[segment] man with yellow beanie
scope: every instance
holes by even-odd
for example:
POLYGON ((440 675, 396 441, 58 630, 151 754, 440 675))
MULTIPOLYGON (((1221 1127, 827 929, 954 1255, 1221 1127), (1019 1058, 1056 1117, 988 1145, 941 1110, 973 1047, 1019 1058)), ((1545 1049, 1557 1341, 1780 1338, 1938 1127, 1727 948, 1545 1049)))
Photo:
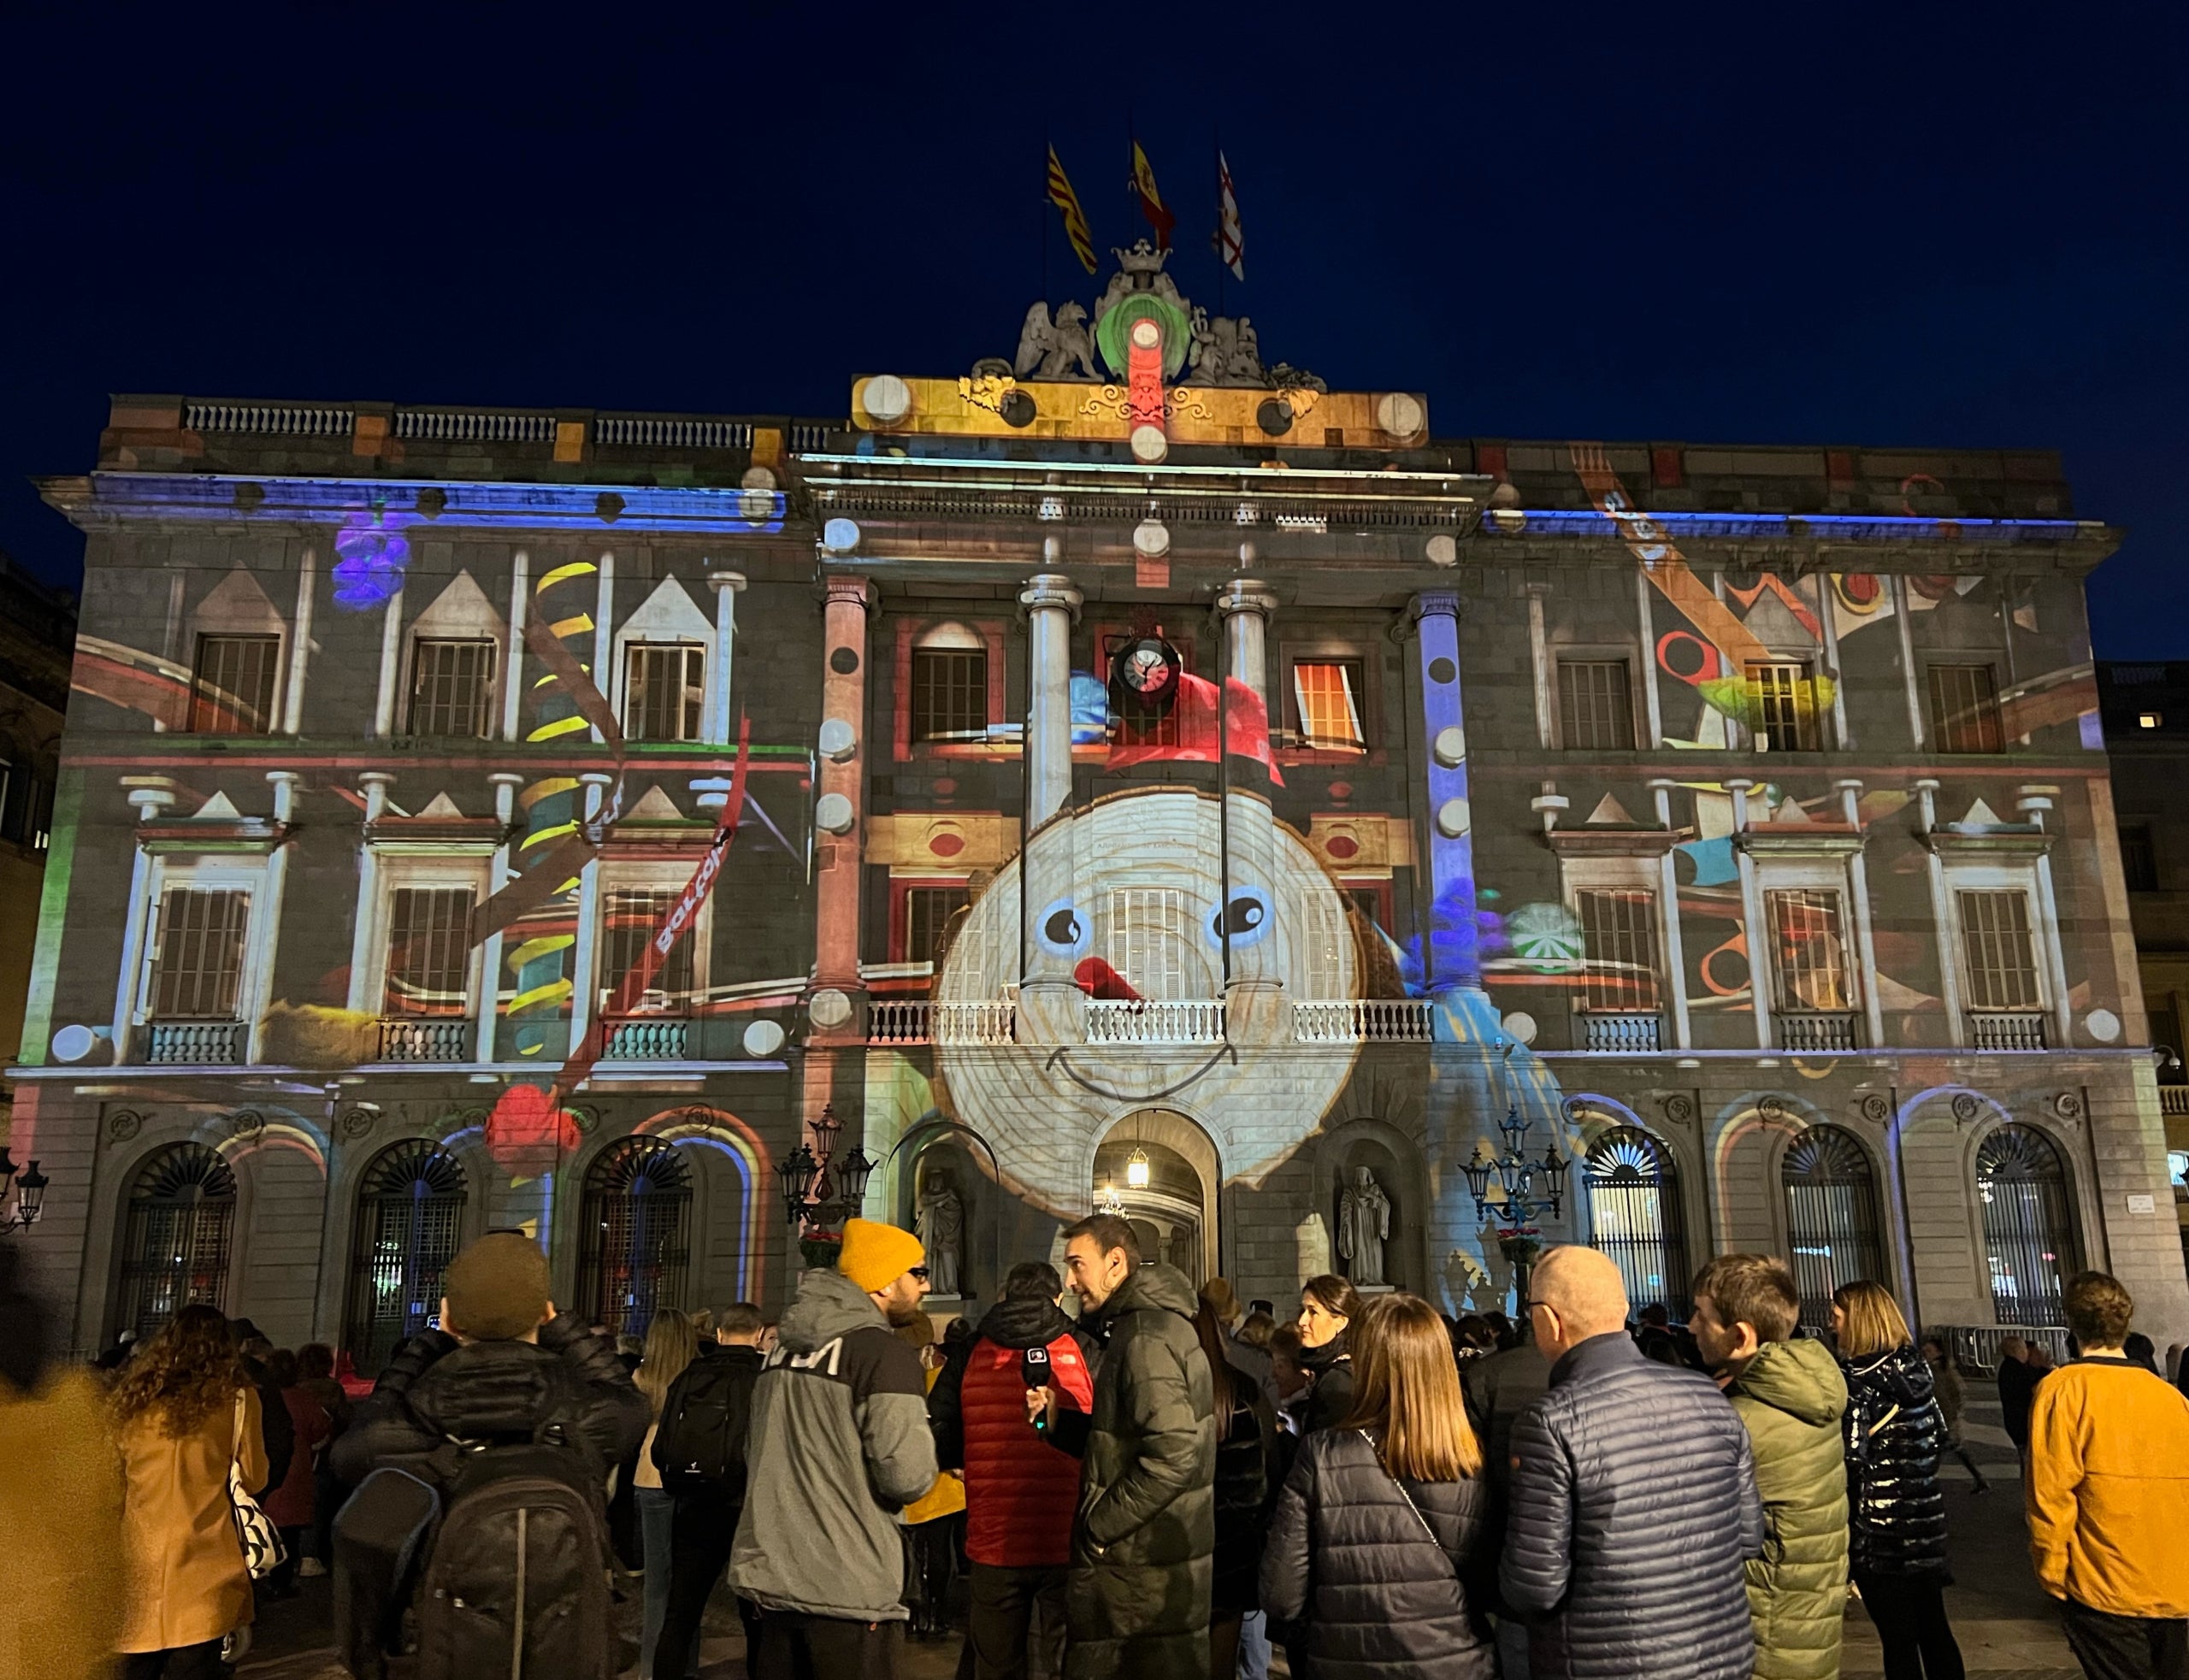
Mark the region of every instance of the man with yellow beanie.
POLYGON ((729 1570, 733 1591, 760 1607, 761 1635, 747 1665, 755 1680, 891 1674, 909 1612, 903 1601, 904 1553, 895 1513, 928 1492, 938 1471, 926 1406, 924 1375, 915 1351, 891 1327, 917 1322, 928 1287, 923 1248, 914 1235, 887 1224, 853 1218, 846 1225, 837 1267, 805 1271, 754 1390, 747 1450, 747 1495, 729 1570))

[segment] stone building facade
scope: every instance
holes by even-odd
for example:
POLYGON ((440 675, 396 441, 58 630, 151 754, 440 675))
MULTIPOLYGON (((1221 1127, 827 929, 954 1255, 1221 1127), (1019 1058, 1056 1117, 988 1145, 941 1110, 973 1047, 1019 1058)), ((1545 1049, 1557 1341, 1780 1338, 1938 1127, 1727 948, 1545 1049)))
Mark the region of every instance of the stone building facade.
POLYGON ((782 1300, 800 1249, 782 1181, 806 1148, 870 1163, 864 1211, 925 1228, 973 1300, 1095 1204, 1120 1207, 1165 1258, 1282 1304, 1316 1270, 1423 1291, 1454 1310, 1504 1304, 1531 1244, 1590 1240, 1619 1256, 1637 1300, 1672 1303, 1710 1252, 1766 1247, 1793 1256, 1816 1314, 1835 1280, 1882 1276, 1927 1325, 2056 1324, 2061 1276, 2086 1263, 2122 1275, 2161 1341, 2189 1335, 2189 1309, 2081 595, 2116 533, 2076 516, 2053 456, 1438 439, 1418 394, 1333 392, 1218 333, 1133 253, 1093 319, 1106 380, 1053 330, 964 379, 863 377, 841 421, 118 399, 93 472, 44 486, 88 537, 84 619, 11 1147, 45 1161, 46 1216, 27 1240, 90 1346, 197 1297, 374 1364, 432 1308, 453 1244, 513 1225, 546 1245, 560 1300, 634 1329, 656 1306, 782 1300), (1556 1211, 1500 1202, 1501 1121, 1519 1133, 1556 1211), (654 971, 641 955, 711 854, 720 872, 654 971))

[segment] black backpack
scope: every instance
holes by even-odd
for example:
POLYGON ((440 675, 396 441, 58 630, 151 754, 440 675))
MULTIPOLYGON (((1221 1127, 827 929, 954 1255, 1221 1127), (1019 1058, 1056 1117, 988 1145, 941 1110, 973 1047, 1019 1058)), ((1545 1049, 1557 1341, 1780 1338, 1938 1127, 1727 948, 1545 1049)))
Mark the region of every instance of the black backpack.
POLYGON ((653 1459, 661 1472, 664 1487, 672 1492, 715 1491, 741 1504, 746 1481, 746 1444, 757 1363, 720 1357, 698 1359, 681 1374, 665 1398, 654 1441, 653 1459))
POLYGON ((337 1520, 337 1600, 346 1576, 360 1579, 351 1606, 337 1602, 337 1627, 352 1675, 395 1674, 410 1680, 475 1680, 487 1675, 534 1680, 609 1680, 613 1621, 610 1532, 603 1499, 606 1470, 596 1452, 558 1424, 549 1424, 528 1441, 450 1441, 425 1464, 433 1486, 392 1469, 367 1478, 337 1520))

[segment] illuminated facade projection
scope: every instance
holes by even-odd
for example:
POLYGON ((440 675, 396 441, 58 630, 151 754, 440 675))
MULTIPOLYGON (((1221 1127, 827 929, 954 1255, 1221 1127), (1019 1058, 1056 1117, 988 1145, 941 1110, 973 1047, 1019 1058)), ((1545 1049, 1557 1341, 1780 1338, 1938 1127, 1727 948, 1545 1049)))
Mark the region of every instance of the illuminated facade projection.
POLYGON ((12 1147, 42 1156, 52 1187, 29 1246, 75 1284, 80 1344, 208 1298, 286 1340, 335 1339, 369 1371, 437 1300, 439 1267, 469 1235, 521 1225, 550 1247, 558 1300, 633 1329, 658 1305, 782 1299, 800 1251, 785 1178, 841 1213, 856 1145, 867 1214, 921 1226, 943 1282, 974 1302, 1093 1205, 1119 1206, 1164 1258, 1280 1302, 1325 1269, 1478 1309, 1502 1304, 1535 1242, 1594 1241, 1676 1312, 1694 1267, 1729 1246, 1791 1254, 1816 1317, 1837 1281, 1881 1277, 1932 1327, 2056 1324, 2062 1276, 2104 1264, 2130 1282, 2162 1340, 2189 1334, 2151 1038, 2138 982, 2080 591, 2117 533, 2074 516, 2052 456, 1437 440, 1419 394, 1342 392, 1263 356, 1250 321, 1209 319, 1140 248, 1097 298, 1030 309, 1017 351, 959 377, 863 376, 841 421, 118 399, 96 472, 44 486, 90 539, 82 640, 12 1147), (1505 1123, 1538 1163, 1526 1224, 1494 1165, 1505 1123))

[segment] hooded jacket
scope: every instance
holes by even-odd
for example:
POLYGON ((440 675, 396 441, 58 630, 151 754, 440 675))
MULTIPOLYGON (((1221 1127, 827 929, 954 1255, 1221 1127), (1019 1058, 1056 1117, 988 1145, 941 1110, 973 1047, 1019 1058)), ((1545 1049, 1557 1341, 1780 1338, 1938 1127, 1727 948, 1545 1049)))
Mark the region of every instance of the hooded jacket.
POLYGON ((1192 1322, 1197 1296, 1185 1275, 1167 1264, 1149 1262, 1136 1268, 1100 1310, 1108 1340, 1096 1376, 1083 1461, 1068 1586, 1066 1680, 1124 1675, 1133 1680, 1201 1680, 1208 1670, 1217 1440, 1212 1376, 1192 1322))
POLYGON ((1084 1414, 1092 1407, 1093 1375, 1087 1352, 1071 1320, 1048 1300, 1006 1300, 988 1310, 970 1348, 947 1364, 928 1400, 940 1464, 965 1471, 967 1512, 966 1554, 973 1563, 1000 1567, 1061 1567, 1070 1561, 1071 1526, 1079 1489, 1080 1463, 1030 1426, 1026 1417, 1022 1357, 1030 1348, 1043 1347, 1050 1357, 1051 1381, 1065 1408, 1084 1414))
POLYGON ((1850 1570, 1891 1576, 1920 1576, 1942 1583, 1951 1579, 1947 1561, 1945 1505, 1936 1472, 1949 1431, 1934 1390, 1934 1373, 1912 1346, 1903 1345, 1884 1353, 1840 1362, 1850 1397, 1842 1427, 1850 1504, 1850 1570))
POLYGON ((1755 1674, 1759 1680, 1831 1680, 1838 1674, 1848 1566, 1848 1488, 1840 1425, 1848 1401, 1847 1386, 1833 1356, 1822 1341, 1804 1338, 1765 1344, 1726 1391, 1748 1432, 1766 1525, 1762 1555, 1747 1562, 1748 1592, 1756 1639, 1755 1674))
POLYGON ((1702 1375, 1645 1359, 1622 1330, 1584 1340, 1551 1366, 1549 1390, 1521 1415, 1512 1430, 1508 1524, 1500 1574, 1503 1601, 1520 1620, 1543 1624, 1531 1641, 1531 1671, 1537 1680, 1744 1680, 1752 1671, 1755 1643, 1744 1618, 1743 1560, 1761 1548, 1762 1527, 1746 1431, 1715 1386, 1702 1375))
POLYGON ((805 1272, 753 1391, 745 1505, 729 1569, 733 1590, 764 1607, 860 1622, 904 1621, 904 1555, 896 1512, 928 1492, 938 1472, 928 1420, 924 1376, 917 1356, 857 1284, 831 1268, 805 1272))
POLYGON ((559 1422, 599 1454, 605 1470, 624 1461, 642 1441, 650 1420, 648 1406, 605 1338, 593 1335, 577 1317, 564 1313, 540 1328, 537 1344, 507 1340, 463 1343, 440 1330, 425 1331, 404 1342, 383 1371, 370 1398, 360 1404, 351 1426, 334 1441, 330 1455, 338 1477, 354 1484, 375 1467, 406 1459, 424 1460, 450 1436, 466 1441, 530 1435, 543 1424, 559 1422))

